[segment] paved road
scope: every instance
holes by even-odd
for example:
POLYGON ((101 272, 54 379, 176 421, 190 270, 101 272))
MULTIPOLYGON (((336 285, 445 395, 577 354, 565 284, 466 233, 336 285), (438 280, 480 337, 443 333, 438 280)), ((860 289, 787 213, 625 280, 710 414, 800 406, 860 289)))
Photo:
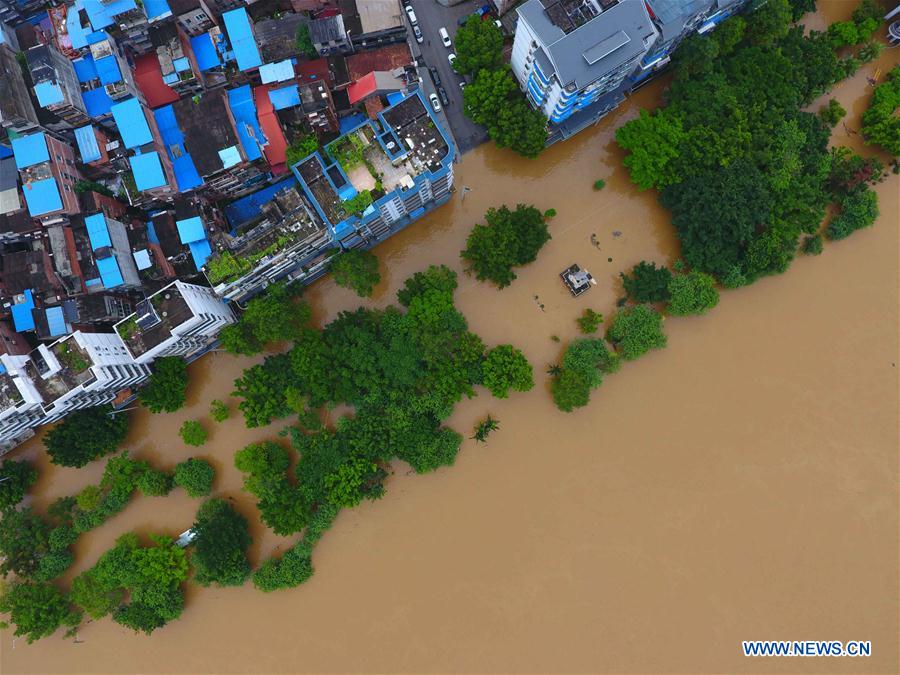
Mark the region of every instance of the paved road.
MULTIPOLYGON (((439 118, 450 129, 461 155, 488 139, 484 128, 471 122, 463 113, 463 99, 459 84, 462 78, 451 69, 447 57, 455 48, 445 48, 438 32, 441 27, 445 27, 453 40, 458 26, 457 19, 471 13, 486 0, 469 0, 453 7, 446 7, 433 0, 411 0, 424 40, 422 44, 416 42, 410 25, 408 32, 410 47, 414 57, 437 69, 442 85, 450 100, 450 106, 443 105, 439 118)), ((426 66, 420 66, 419 73, 426 98, 436 89, 426 66)))

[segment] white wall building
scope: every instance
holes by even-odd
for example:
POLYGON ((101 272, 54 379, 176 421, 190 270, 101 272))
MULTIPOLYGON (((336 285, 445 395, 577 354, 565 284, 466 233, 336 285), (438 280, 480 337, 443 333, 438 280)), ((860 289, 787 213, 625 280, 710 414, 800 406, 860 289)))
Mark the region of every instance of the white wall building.
POLYGON ((217 338, 218 333, 226 326, 236 321, 231 309, 209 288, 175 281, 137 305, 136 311, 116 324, 115 329, 130 355, 138 364, 146 364, 161 356, 177 356, 190 357, 208 348, 217 338))

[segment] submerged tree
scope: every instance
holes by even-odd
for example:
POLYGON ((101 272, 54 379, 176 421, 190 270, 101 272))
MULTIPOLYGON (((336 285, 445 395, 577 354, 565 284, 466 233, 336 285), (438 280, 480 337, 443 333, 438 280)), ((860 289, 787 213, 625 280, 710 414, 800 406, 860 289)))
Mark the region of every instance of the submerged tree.
POLYGON ((5 460, 0 467, 0 511, 4 511, 18 504, 24 497, 28 489, 36 482, 38 475, 37 471, 29 461, 23 461, 5 460))
POLYGON ((485 419, 481 421, 476 425, 474 435, 471 437, 478 442, 486 442, 487 438, 490 434, 492 432, 499 429, 499 421, 488 415, 485 419))
POLYGON ((127 415, 123 413, 113 413, 109 407, 97 407, 73 411, 45 435, 44 442, 52 463, 64 466, 79 467, 116 450, 124 440, 128 431, 128 422, 127 415))
POLYGON ((618 349, 624 359, 629 360, 636 359, 651 350, 666 347, 667 339, 662 330, 662 316, 648 305, 638 305, 620 310, 614 317, 605 337, 618 349))
POLYGON ((371 297, 375 286, 380 282, 381 277, 378 271, 378 259, 372 252, 353 249, 338 254, 334 259, 331 265, 331 273, 336 283, 341 286, 352 289, 359 297, 371 297))
POLYGON ((187 367, 186 363, 182 358, 174 356, 169 356, 156 359, 153 364, 154 368, 147 384, 139 391, 139 401, 153 413, 173 412, 181 408, 186 400, 186 392, 188 381, 187 367))
POLYGON ((252 541, 250 536, 246 519, 226 501, 221 499, 213 499, 204 503, 199 510, 192 529, 196 537, 194 541, 194 550, 191 560, 195 570, 194 580, 201 585, 239 586, 243 584, 250 575, 250 565, 247 558, 247 549, 252 541))

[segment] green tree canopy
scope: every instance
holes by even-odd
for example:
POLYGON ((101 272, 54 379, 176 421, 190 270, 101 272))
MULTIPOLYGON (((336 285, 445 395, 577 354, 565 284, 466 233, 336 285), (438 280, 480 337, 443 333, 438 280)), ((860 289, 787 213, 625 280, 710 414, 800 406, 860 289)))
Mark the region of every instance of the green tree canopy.
POLYGON ((615 315, 607 332, 607 337, 619 351, 625 360, 634 360, 653 349, 659 349, 666 346, 667 339, 662 330, 662 316, 649 305, 639 305, 623 309, 615 315))
POLYGON ((36 482, 38 475, 37 471, 29 461, 22 461, 6 460, 0 466, 0 511, 4 511, 18 504, 24 497, 29 488, 36 482))
POLYGON ((857 230, 871 226, 879 215, 876 193, 867 187, 861 190, 857 190, 848 194, 840 199, 840 212, 831 221, 826 229, 826 233, 829 239, 836 240, 845 238, 857 230))
POLYGON ((188 379, 186 362, 182 358, 175 356, 169 356, 156 359, 153 364, 153 371, 147 383, 139 392, 139 401, 153 413, 173 412, 181 408, 185 404, 188 379))
POLYGON ((668 284, 672 277, 670 270, 665 267, 657 267, 654 262, 641 261, 632 268, 630 274, 620 273, 627 296, 634 302, 638 304, 664 302, 668 300, 669 296, 668 284))
POLYGON ((670 298, 667 308, 670 313, 677 316, 704 314, 718 304, 719 294, 715 287, 715 279, 710 275, 697 271, 692 271, 685 274, 675 274, 669 282, 668 287, 670 298))
POLYGON ((592 338, 583 338, 573 341, 568 345, 561 364, 551 383, 552 396, 557 407, 565 412, 570 412, 576 408, 585 406, 589 402, 591 390, 601 385, 604 375, 616 372, 619 367, 619 356, 609 350, 604 340, 592 338))
POLYGON ((11 571, 21 577, 33 576, 38 570, 41 558, 49 552, 49 539, 51 528, 49 524, 29 507, 22 510, 8 509, 0 520, 0 571, 4 576, 11 571))
POLYGON ((44 443, 52 463, 63 466, 80 467, 117 449, 125 439, 128 431, 128 422, 127 415, 123 413, 110 414, 112 409, 105 407, 96 407, 73 411, 45 435, 44 443))
POLYGON ((214 468, 205 460, 197 458, 190 458, 180 463, 175 466, 174 480, 175 484, 183 488, 190 497, 202 497, 210 494, 215 474, 214 468))
POLYGON ((290 459, 287 451, 276 443, 266 442, 247 446, 235 454, 235 466, 244 473, 244 489, 257 497, 257 503, 262 519, 276 534, 285 535, 300 531, 306 524, 307 518, 295 486, 288 481, 287 472, 290 459))
POLYGON ((252 541, 249 533, 246 519, 231 506, 228 501, 220 499, 211 499, 204 503, 199 510, 192 529, 196 536, 191 562, 195 570, 194 580, 205 587, 214 584, 222 586, 238 586, 243 584, 250 575, 250 565, 247 558, 247 549, 252 541))
POLYGON ((378 271, 378 259, 372 252, 353 249, 338 254, 331 263, 331 273, 336 283, 341 286, 352 289, 359 297, 371 297, 375 286, 380 282, 381 277, 378 271))
POLYGON ((622 162, 629 169, 632 181, 641 189, 656 188, 663 188, 678 181, 679 177, 675 172, 675 161, 679 154, 679 146, 685 137, 680 118, 664 108, 651 115, 645 110, 641 110, 639 117, 625 124, 616 131, 616 139, 619 145, 629 153, 622 162))
POLYGON ((180 435, 185 444, 197 447, 201 446, 206 442, 208 435, 206 431, 198 421, 194 420, 186 420, 181 426, 179 430, 180 435))
POLYGON ((888 74, 887 80, 875 87, 869 107, 863 114, 861 131, 868 144, 880 146, 893 156, 900 156, 900 116, 897 111, 900 107, 900 66, 895 66, 888 74))
POLYGON ((488 388, 496 398, 507 398, 510 389, 523 392, 532 389, 534 385, 533 372, 532 367, 522 352, 511 345, 507 344, 495 347, 488 352, 482 367, 484 386, 488 388))
POLYGON ((457 58, 452 65, 457 72, 464 75, 473 75, 484 69, 492 70, 500 68, 503 64, 503 36, 499 28, 491 21, 484 21, 474 14, 469 16, 465 23, 457 29, 455 36, 455 51, 457 58))
POLYGON ((540 248, 551 238, 543 214, 535 207, 518 204, 514 212, 505 206, 489 209, 485 216, 486 225, 476 224, 467 238, 466 247, 460 255, 479 280, 491 280, 501 288, 509 285, 516 277, 512 267, 527 264, 534 261, 540 248))
POLYGON ((309 134, 296 139, 286 148, 286 163, 291 166, 297 163, 309 155, 315 152, 319 148, 318 140, 315 134, 309 134))
POLYGON ((9 614, 11 622, 16 625, 15 636, 25 636, 28 643, 53 634, 60 626, 76 627, 80 622, 81 617, 79 613, 72 610, 66 597, 54 586, 48 583, 36 583, 25 581, 17 581, 3 587, 0 593, 0 612, 9 614))

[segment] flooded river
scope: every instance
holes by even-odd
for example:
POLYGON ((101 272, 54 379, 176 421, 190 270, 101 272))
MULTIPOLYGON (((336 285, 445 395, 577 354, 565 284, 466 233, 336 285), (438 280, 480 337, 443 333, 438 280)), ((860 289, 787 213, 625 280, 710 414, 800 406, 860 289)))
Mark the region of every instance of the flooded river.
MULTIPOLYGON (((594 393, 589 406, 567 416, 553 407, 544 370, 578 332, 574 319, 587 307, 609 314, 621 292, 616 275, 643 258, 670 263, 678 254, 669 220, 652 193, 637 193, 629 183, 612 136, 616 127, 658 101, 663 82, 646 87, 596 127, 528 162, 486 145, 466 155, 456 169, 458 191, 452 202, 378 248, 384 278, 372 303, 387 304, 406 276, 434 262, 460 269, 458 254, 469 230, 489 206, 522 201, 559 211, 551 223, 552 240, 503 292, 462 276, 456 303, 487 344, 513 341, 536 366, 536 388, 501 402, 482 395, 459 406, 448 424, 465 434, 489 411, 501 424, 486 446, 465 441, 455 466, 426 476, 409 475, 399 464, 382 500, 343 512, 314 552, 315 577, 297 589, 264 595, 253 588, 207 589, 189 586, 184 617, 150 636, 136 635, 107 619, 83 625, 76 643, 58 635, 31 645, 0 632, 0 671, 7 673, 462 671, 793 672, 898 672, 898 215, 900 178, 892 176, 878 187, 882 215, 876 226, 826 248, 821 257, 798 259, 788 273, 724 295, 709 316, 666 320, 669 347, 627 364, 594 393), (746 660, 739 651, 746 639, 872 640, 872 659, 746 660), (568 295, 557 274, 574 261, 589 269, 600 284, 577 300, 568 295), (591 188, 599 177, 608 183, 601 193, 591 188)), ((242 491, 232 454, 249 442, 275 438, 280 425, 249 432, 237 415, 217 426, 207 418, 210 399, 227 397, 235 377, 252 361, 215 353, 192 365, 188 407, 174 414, 154 416, 134 410, 128 446, 136 456, 168 468, 194 453, 212 460, 218 470, 216 493, 231 497, 254 524, 253 564, 289 543, 260 527, 252 500, 242 491), (176 435, 182 420, 203 417, 212 437, 203 449, 189 450, 176 435)), ((136 498, 123 512, 78 542, 76 573, 90 566, 126 531, 179 533, 190 525, 198 504, 177 490, 167 498, 136 498)), ((13 455, 35 459, 42 473, 32 498, 39 508, 100 478, 102 461, 80 470, 51 467, 36 438, 13 455)), ((848 108, 847 128, 853 131, 872 91, 864 79, 898 59, 890 50, 832 93, 848 108)), ((359 301, 326 278, 307 293, 320 323, 359 301)), ((855 2, 819 3, 830 20, 848 15, 855 2)), ((834 142, 857 147, 859 140, 839 127, 834 142)))

